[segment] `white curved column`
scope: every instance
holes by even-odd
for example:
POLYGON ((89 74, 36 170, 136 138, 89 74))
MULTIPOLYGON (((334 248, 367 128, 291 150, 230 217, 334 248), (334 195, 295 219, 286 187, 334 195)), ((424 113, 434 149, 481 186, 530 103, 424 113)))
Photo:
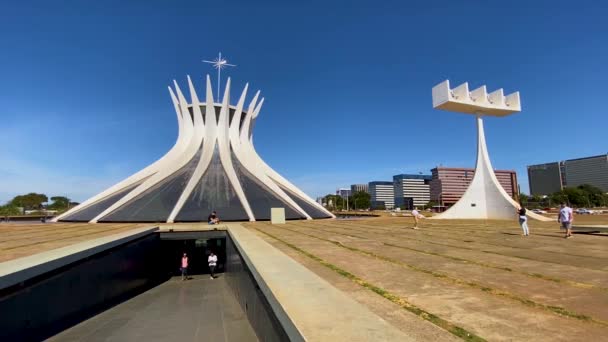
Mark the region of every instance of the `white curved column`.
MULTIPOLYGON (((249 105, 247 112, 243 112, 248 86, 246 85, 236 107, 230 107, 230 79, 228 79, 222 104, 214 102, 210 79, 207 75, 205 104, 200 103, 192 81, 188 76, 188 83, 192 100, 189 105, 175 80, 175 93, 169 88, 170 93, 178 119, 178 138, 171 150, 156 162, 132 176, 88 200, 81 205, 62 215, 58 219, 79 211, 113 195, 129 186, 134 188, 91 220, 90 223, 96 223, 119 209, 129 205, 135 200, 160 184, 197 158, 197 163, 174 207, 168 217, 166 222, 173 222, 204 176, 216 152, 225 175, 250 221, 254 221, 255 217, 234 164, 237 159, 239 165, 275 196, 308 220, 313 218, 293 199, 304 201, 333 217, 328 211, 286 180, 266 164, 256 152, 252 142, 253 137, 252 133, 255 120, 260 112, 264 99, 258 102, 259 91, 249 105), (234 117, 230 119, 230 108, 235 108, 234 117), (220 115, 216 118, 216 107, 220 107, 220 115), (201 108, 205 109, 204 115, 201 108)), ((203 191, 213 191, 216 189, 199 189, 203 191)))
POLYGON ((90 206, 115 194, 122 190, 131 186, 156 173, 167 165, 171 163, 182 154, 193 132, 190 125, 186 124, 187 120, 184 114, 172 89, 168 87, 171 99, 177 116, 178 124, 178 136, 174 145, 168 152, 156 161, 143 169, 96 195, 81 203, 77 206, 54 218, 51 222, 55 222, 76 213, 90 206))
POLYGON ((308 220, 313 218, 294 202, 293 199, 280 188, 278 184, 289 190, 302 200, 317 208, 331 217, 335 217, 332 213, 328 211, 322 206, 296 187, 268 165, 263 160, 256 151, 252 141, 253 137, 253 127, 252 122, 256 119, 260 112, 264 100, 263 98, 251 113, 250 117, 246 118, 245 124, 242 129, 240 143, 247 157, 252 164, 256 165, 257 174, 263 174, 271 180, 270 184, 272 184, 271 188, 278 193, 291 204, 298 208, 308 220))
MULTIPOLYGON (((244 209, 248 216, 250 221, 255 221, 255 218, 236 174, 232 161, 230 150, 229 113, 229 105, 230 85, 231 83, 230 78, 228 78, 220 113, 218 125, 218 130, 220 134, 218 138, 218 147, 220 155, 220 160, 228 178, 244 209)), ((235 110, 235 116, 238 114, 235 110)))
MULTIPOLYGON (((235 108, 235 113, 232 120, 229 124, 229 140, 231 143, 234 150, 236 150, 239 140, 240 130, 240 126, 241 120, 243 113, 244 104, 248 90, 248 82, 244 88, 237 104, 235 108)), ((256 100, 259 93, 258 91, 255 98, 256 100)))
MULTIPOLYGON (((495 175, 489 156, 486 143, 482 115, 477 115, 478 146, 475 173, 472 181, 460 200, 443 213, 432 218, 437 219, 501 219, 508 220, 517 218, 516 209, 520 206, 517 202, 511 198, 501 185, 495 175)), ((545 217, 538 218, 536 214, 529 212, 530 216, 538 219, 545 220, 545 217)))
MULTIPOLYGON (((258 113, 264 100, 263 98, 258 106, 255 105, 259 96, 259 90, 252 100, 246 113, 240 133, 238 132, 240 121, 235 122, 234 117, 232 125, 237 125, 233 129, 233 138, 231 141, 236 157, 242 165, 249 173, 253 175, 272 192, 295 210, 309 220, 310 218, 309 214, 304 210, 275 183, 267 175, 264 171, 263 166, 258 163, 254 155, 251 151, 247 142, 251 119, 257 109, 258 113)), ((245 93, 243 93, 239 102, 244 101, 244 97, 245 93)))
MULTIPOLYGON (((259 155, 253 144, 253 124, 250 129, 248 143, 255 157, 264 167, 268 176, 272 179, 279 184, 292 192, 302 200, 307 202, 333 218, 336 217, 324 207, 320 204, 315 201, 297 187, 290 182, 282 176, 266 163, 259 155)), ((252 119, 255 120, 260 112, 261 106, 263 103, 263 98, 261 102, 254 112, 252 119)))
MULTIPOLYGON (((205 123, 204 130, 201 130, 204 134, 201 157, 193 174, 181 194, 167 220, 168 223, 173 223, 176 217, 181 210, 194 189, 207 169, 213 156, 217 137, 217 125, 215 115, 215 106, 210 78, 207 74, 206 81, 205 110, 205 123)), ((192 98, 192 106, 202 115, 200 108, 201 104, 195 92, 192 98)), ((190 87, 194 88, 191 82, 190 87)))
MULTIPOLYGON (((251 131, 251 122, 253 114, 256 108, 257 101, 260 93, 260 91, 258 91, 250 103, 244 119, 242 127, 240 129, 239 138, 238 142, 242 145, 244 141, 248 140, 250 129, 251 131)), ((263 97, 261 101, 263 104, 263 97)))
MULTIPOLYGON (((128 203, 128 202, 163 180, 186 165, 196 154, 201 145, 203 137, 203 120, 201 115, 193 109, 193 118, 191 119, 188 108, 188 104, 179 87, 175 81, 174 82, 180 107, 182 112, 186 130, 192 132, 191 136, 184 151, 176 158, 171 163, 166 165, 156 173, 108 208, 91 220, 90 223, 95 223, 115 210, 128 203)), ((190 88, 191 96, 197 97, 194 88, 190 88)))
MULTIPOLYGON (((448 210, 440 215, 433 217, 439 219, 449 218, 458 219, 513 219, 517 216, 515 210, 520 206, 504 190, 495 176, 488 154, 483 126, 482 115, 488 115, 502 117, 521 111, 521 103, 518 91, 504 97, 503 89, 499 89, 488 94, 485 85, 469 92, 468 83, 464 83, 454 88, 449 87, 451 83, 447 80, 435 86, 432 90, 433 107, 437 109, 477 115, 478 139, 478 144, 476 168, 473 180, 459 201, 448 210)), ((544 217, 528 211, 530 217, 540 220, 551 220, 544 217)))

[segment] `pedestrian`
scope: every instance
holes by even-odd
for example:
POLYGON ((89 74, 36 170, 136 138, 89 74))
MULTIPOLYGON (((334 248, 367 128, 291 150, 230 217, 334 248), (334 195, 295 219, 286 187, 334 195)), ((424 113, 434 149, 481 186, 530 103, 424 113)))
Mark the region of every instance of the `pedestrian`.
POLYGON ((211 279, 215 279, 214 272, 217 262, 218 258, 217 257, 213 252, 210 252, 210 254, 208 258, 208 262, 211 276, 211 279))
POLYGON ((217 215, 216 211, 213 211, 208 217, 208 224, 211 225, 219 224, 220 222, 219 218, 217 215))
POLYGON ((563 238, 570 238, 572 235, 571 231, 573 219, 573 212, 572 208, 568 207, 566 203, 562 203, 561 206, 558 217, 558 221, 561 225, 561 229, 566 229, 566 234, 563 238))
POLYGON ((418 210, 417 211, 417 207, 415 207, 412 211, 411 213, 414 219, 414 225, 413 229, 419 229, 418 226, 419 220, 422 216, 418 210))
POLYGON ((189 279, 188 278, 188 272, 187 274, 188 268, 188 257, 186 253, 184 251, 183 256, 181 261, 181 265, 182 281, 189 279))
POLYGON ((523 236, 529 236, 529 230, 527 222, 526 210, 525 207, 521 206, 517 209, 517 212, 519 216, 519 223, 523 231, 523 236))

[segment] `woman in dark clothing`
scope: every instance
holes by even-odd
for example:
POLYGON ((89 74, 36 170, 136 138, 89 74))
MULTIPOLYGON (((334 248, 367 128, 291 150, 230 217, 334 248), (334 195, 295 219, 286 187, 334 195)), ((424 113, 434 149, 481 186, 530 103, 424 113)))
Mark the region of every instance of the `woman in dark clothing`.
POLYGON ((523 236, 529 236, 529 229, 527 223, 526 209, 522 206, 517 209, 517 211, 519 218, 519 223, 523 231, 523 236))

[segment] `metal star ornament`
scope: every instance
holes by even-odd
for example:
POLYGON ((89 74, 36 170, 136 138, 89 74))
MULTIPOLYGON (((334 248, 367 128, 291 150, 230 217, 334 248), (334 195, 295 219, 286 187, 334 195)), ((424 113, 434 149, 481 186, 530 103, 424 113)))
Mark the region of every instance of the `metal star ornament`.
POLYGON ((210 64, 212 64, 214 68, 216 68, 218 72, 218 76, 217 87, 218 88, 217 93, 218 102, 219 102, 220 94, 221 74, 221 70, 227 67, 235 67, 237 66, 233 64, 229 64, 227 60, 223 58, 221 52, 219 52, 219 54, 217 58, 216 58, 212 61, 206 60, 202 60, 202 62, 210 64))

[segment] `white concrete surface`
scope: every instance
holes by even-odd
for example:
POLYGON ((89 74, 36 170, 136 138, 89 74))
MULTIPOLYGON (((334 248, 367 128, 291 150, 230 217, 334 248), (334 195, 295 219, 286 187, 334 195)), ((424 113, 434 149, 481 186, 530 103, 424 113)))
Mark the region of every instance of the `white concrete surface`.
MULTIPOLYGON (((235 170, 232 160, 232 152, 243 167, 275 195, 308 220, 313 218, 293 200, 293 196, 331 217, 335 216, 279 174, 264 162, 253 146, 253 127, 264 101, 263 97, 258 103, 259 92, 255 95, 246 113, 243 109, 248 86, 246 85, 236 106, 230 106, 231 82, 228 78, 222 102, 217 104, 214 100, 210 77, 206 77, 206 98, 204 102, 200 102, 193 83, 189 76, 188 83, 191 100, 190 104, 174 80, 175 92, 169 87, 170 94, 178 117, 179 135, 174 147, 161 159, 137 173, 57 217, 55 221, 63 219, 122 191, 127 188, 137 184, 134 188, 93 218, 90 222, 95 223, 144 194, 183 167, 200 151, 202 152, 196 168, 167 218, 166 222, 173 223, 208 168, 217 147, 223 168, 250 222, 256 219, 235 170), (215 107, 220 107, 220 113, 216 120, 215 107), (230 110, 234 110, 234 115, 230 118, 230 110), (288 196, 287 191, 293 194, 288 196), (201 108, 205 108, 204 114, 201 108)), ((204 191, 215 191, 211 189, 204 191)))
MULTIPOLYGON (((453 111, 476 115, 477 125, 477 157, 474 178, 461 198, 445 212, 433 217, 433 219, 493 219, 516 220, 519 204, 508 195, 497 179, 492 166, 487 148, 483 123, 483 115, 504 116, 521 111, 521 105, 518 91, 504 98, 502 88, 487 95, 485 85, 469 92, 467 82, 451 90, 447 80, 432 88, 433 108, 442 110, 453 111)), ((527 216, 542 221, 550 221, 550 219, 527 210, 527 216)))
POLYGON ((433 107, 437 109, 470 114, 477 114, 482 113, 485 115, 500 116, 504 116, 521 111, 521 106, 519 92, 515 92, 505 97, 501 88, 489 94, 487 93, 485 85, 469 92, 468 83, 464 83, 451 90, 449 80, 447 80, 433 87, 432 91, 433 107))
POLYGON ((271 223, 274 224, 285 224, 286 220, 285 219, 285 208, 271 208, 271 223))
MULTIPOLYGON (((436 219, 493 219, 516 220, 518 216, 516 211, 519 205, 516 201, 512 199, 500 184, 495 175, 489 156, 486 144, 482 116, 477 116, 478 139, 477 158, 475 172, 473 179, 465 192, 458 202, 444 212, 431 218, 436 219)), ((552 219, 536 214, 527 209, 527 216, 537 220, 546 221, 551 221, 552 219)))
POLYGON ((385 341, 411 341, 411 338, 329 283, 269 244, 251 231, 239 225, 232 225, 227 229, 234 243, 288 335, 291 341, 330 341, 334 342, 385 341))

